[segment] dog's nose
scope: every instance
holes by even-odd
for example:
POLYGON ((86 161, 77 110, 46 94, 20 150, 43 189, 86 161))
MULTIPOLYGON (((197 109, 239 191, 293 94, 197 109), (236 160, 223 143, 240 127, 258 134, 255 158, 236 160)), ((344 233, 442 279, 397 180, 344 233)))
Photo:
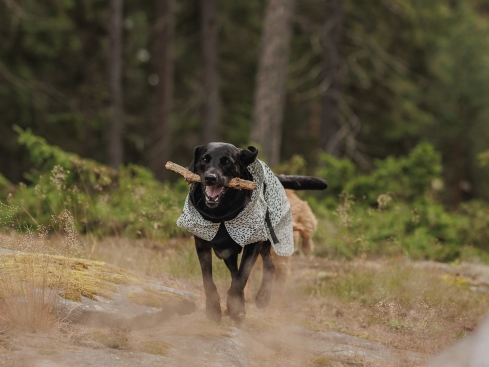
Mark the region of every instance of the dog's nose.
POLYGON ((214 174, 206 174, 205 177, 205 183, 209 185, 211 185, 215 184, 217 180, 217 176, 214 174))

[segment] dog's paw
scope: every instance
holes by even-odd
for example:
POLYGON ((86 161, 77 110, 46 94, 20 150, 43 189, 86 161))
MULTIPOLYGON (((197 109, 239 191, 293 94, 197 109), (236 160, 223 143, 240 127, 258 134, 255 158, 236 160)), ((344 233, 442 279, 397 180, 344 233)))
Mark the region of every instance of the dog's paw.
POLYGON ((215 300, 213 301, 206 301, 206 316, 208 320, 216 322, 220 322, 222 318, 222 314, 219 300, 215 300))
POLYGON ((243 292, 238 293, 228 292, 227 307, 228 313, 231 319, 239 324, 244 320, 245 316, 245 303, 244 296, 243 292))
POLYGON ((271 287, 267 286, 267 287, 262 286, 258 292, 256 297, 255 302, 257 308, 260 309, 266 308, 270 304, 271 294, 271 287))
POLYGON ((220 309, 219 310, 206 308, 206 316, 208 320, 215 322, 220 322, 222 318, 222 313, 220 309))

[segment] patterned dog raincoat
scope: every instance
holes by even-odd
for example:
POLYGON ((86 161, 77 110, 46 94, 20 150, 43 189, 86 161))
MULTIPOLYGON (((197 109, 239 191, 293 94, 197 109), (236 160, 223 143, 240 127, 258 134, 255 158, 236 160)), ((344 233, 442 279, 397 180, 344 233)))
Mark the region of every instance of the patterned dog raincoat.
MULTIPOLYGON (((280 256, 291 256, 294 251, 292 220, 290 205, 283 186, 268 166, 259 159, 246 167, 258 185, 251 195, 251 200, 235 218, 228 221, 224 221, 224 225, 230 237, 241 246, 260 241, 270 240, 276 254, 280 256)), ((178 226, 186 229, 199 238, 212 242, 218 231, 221 224, 204 219, 192 203, 188 195, 185 202, 182 214, 177 221, 178 226)))

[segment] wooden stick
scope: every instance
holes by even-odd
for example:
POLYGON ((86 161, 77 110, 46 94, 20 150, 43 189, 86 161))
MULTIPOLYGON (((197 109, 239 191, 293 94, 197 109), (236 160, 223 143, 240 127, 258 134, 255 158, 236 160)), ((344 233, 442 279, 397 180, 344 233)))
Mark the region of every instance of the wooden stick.
POLYGON ((196 174, 181 166, 172 162, 168 161, 165 166, 166 168, 175 172, 183 176, 183 177, 188 184, 192 183, 196 183, 200 182, 200 177, 196 174))
MULTIPOLYGON (((183 177, 187 183, 201 183, 200 176, 179 165, 172 162, 168 161, 165 166, 166 168, 175 172, 183 176, 183 177)), ((234 178, 225 186, 231 188, 240 190, 243 189, 249 190, 253 190, 257 188, 257 184, 255 182, 242 179, 238 178, 234 178)))

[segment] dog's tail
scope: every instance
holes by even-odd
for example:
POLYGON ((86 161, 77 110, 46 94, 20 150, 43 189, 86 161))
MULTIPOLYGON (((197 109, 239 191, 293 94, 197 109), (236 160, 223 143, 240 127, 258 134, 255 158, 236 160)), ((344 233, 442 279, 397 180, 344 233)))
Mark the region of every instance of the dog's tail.
POLYGON ((327 182, 321 178, 309 176, 303 176, 281 175, 277 175, 276 176, 282 184, 285 189, 300 190, 323 190, 327 188, 327 182))

